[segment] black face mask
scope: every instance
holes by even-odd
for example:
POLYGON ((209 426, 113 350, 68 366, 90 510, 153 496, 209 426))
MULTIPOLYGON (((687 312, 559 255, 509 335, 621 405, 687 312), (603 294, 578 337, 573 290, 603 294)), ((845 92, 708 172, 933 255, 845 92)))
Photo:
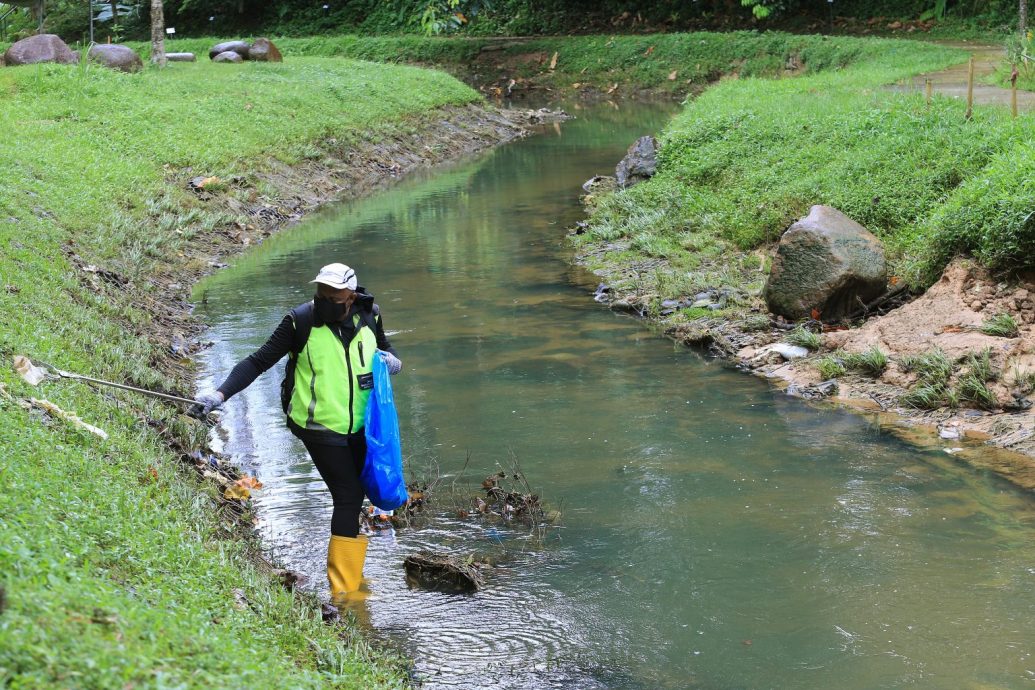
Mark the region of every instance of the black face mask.
POLYGON ((348 306, 334 302, 324 297, 314 297, 314 312, 316 317, 323 323, 335 323, 339 322, 344 318, 348 311, 348 306))

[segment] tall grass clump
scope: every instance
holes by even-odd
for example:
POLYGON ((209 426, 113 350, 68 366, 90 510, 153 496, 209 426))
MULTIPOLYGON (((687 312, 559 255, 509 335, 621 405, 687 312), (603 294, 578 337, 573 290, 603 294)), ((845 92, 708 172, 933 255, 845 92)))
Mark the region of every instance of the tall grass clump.
POLYGON ((1010 338, 1016 337, 1019 333, 1019 328, 1013 317, 1008 312, 1003 312, 995 315, 984 321, 980 327, 980 331, 987 335, 1010 338))
POLYGON ((950 380, 954 371, 953 364, 941 349, 936 348, 928 352, 903 357, 899 363, 903 370, 917 375, 917 382, 913 388, 898 399, 901 405, 921 409, 936 409, 945 405, 956 406, 952 403, 957 402, 955 393, 950 386, 950 380))
POLYGON ((880 376, 884 371, 888 364, 888 356, 876 346, 873 346, 862 353, 845 353, 842 357, 845 367, 850 370, 855 371, 864 375, 875 378, 880 376))
POLYGON ((820 336, 802 326, 798 326, 787 334, 786 340, 792 344, 813 351, 821 349, 822 345, 822 340, 820 336))

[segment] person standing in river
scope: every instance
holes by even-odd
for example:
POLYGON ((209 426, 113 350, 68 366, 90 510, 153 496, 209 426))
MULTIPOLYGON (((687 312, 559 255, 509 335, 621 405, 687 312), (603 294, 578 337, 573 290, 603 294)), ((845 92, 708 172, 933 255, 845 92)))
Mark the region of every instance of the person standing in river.
POLYGON ((312 283, 317 284, 314 299, 292 309, 261 348, 238 363, 219 387, 196 397, 201 412, 206 414, 242 390, 285 356, 289 357, 281 387, 281 400, 289 430, 303 443, 332 496, 333 509, 327 559, 327 572, 332 600, 359 589, 368 540, 358 534, 364 492, 360 479, 366 456, 364 426, 367 402, 373 387, 373 356, 383 356, 390 374, 397 374, 403 365, 385 335, 379 310, 372 295, 359 285, 355 271, 342 263, 324 265, 312 283))

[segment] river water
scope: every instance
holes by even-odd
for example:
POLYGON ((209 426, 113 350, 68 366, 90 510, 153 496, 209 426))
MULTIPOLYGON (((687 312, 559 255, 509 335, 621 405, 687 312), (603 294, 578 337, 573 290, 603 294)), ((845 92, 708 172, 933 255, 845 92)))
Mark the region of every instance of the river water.
MULTIPOLYGON (((577 119, 453 167, 418 176, 369 199, 343 205, 257 247, 199 287, 200 313, 213 325, 202 385, 210 385, 265 339, 288 309, 312 294, 307 282, 325 262, 343 261, 357 268, 362 283, 375 293, 406 369, 394 380, 408 467, 414 474, 455 476, 465 464, 474 482, 514 459, 547 502, 564 516, 539 546, 523 530, 441 515, 425 527, 372 537, 366 571, 372 595, 355 612, 415 660, 415 674, 430 688, 1030 688, 1035 680, 1035 500, 996 477, 959 464, 939 447, 916 448, 890 437, 861 416, 811 407, 662 338, 633 319, 611 313, 591 300, 593 279, 568 265, 563 228, 581 216, 576 199, 581 181, 612 167, 635 137, 660 130, 672 107, 640 104, 581 109, 577 119), (420 549, 505 554, 483 591, 470 597, 408 589, 400 565, 405 555, 420 549)), ((279 368, 228 403, 224 420, 224 449, 266 485, 257 502, 261 530, 278 557, 322 587, 331 501, 302 447, 285 429, 278 410, 279 368)))

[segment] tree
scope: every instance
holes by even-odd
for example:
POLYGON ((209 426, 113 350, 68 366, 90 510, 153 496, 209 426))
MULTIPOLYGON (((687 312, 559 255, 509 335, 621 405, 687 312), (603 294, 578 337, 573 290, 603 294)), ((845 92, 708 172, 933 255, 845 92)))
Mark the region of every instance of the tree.
POLYGON ((1027 32, 1027 0, 1019 0, 1019 27, 1022 38, 1027 32))
POLYGON ((164 45, 164 39, 165 33, 163 4, 162 0, 151 0, 151 42, 152 46, 151 55, 151 62, 159 67, 166 67, 166 57, 164 45))

